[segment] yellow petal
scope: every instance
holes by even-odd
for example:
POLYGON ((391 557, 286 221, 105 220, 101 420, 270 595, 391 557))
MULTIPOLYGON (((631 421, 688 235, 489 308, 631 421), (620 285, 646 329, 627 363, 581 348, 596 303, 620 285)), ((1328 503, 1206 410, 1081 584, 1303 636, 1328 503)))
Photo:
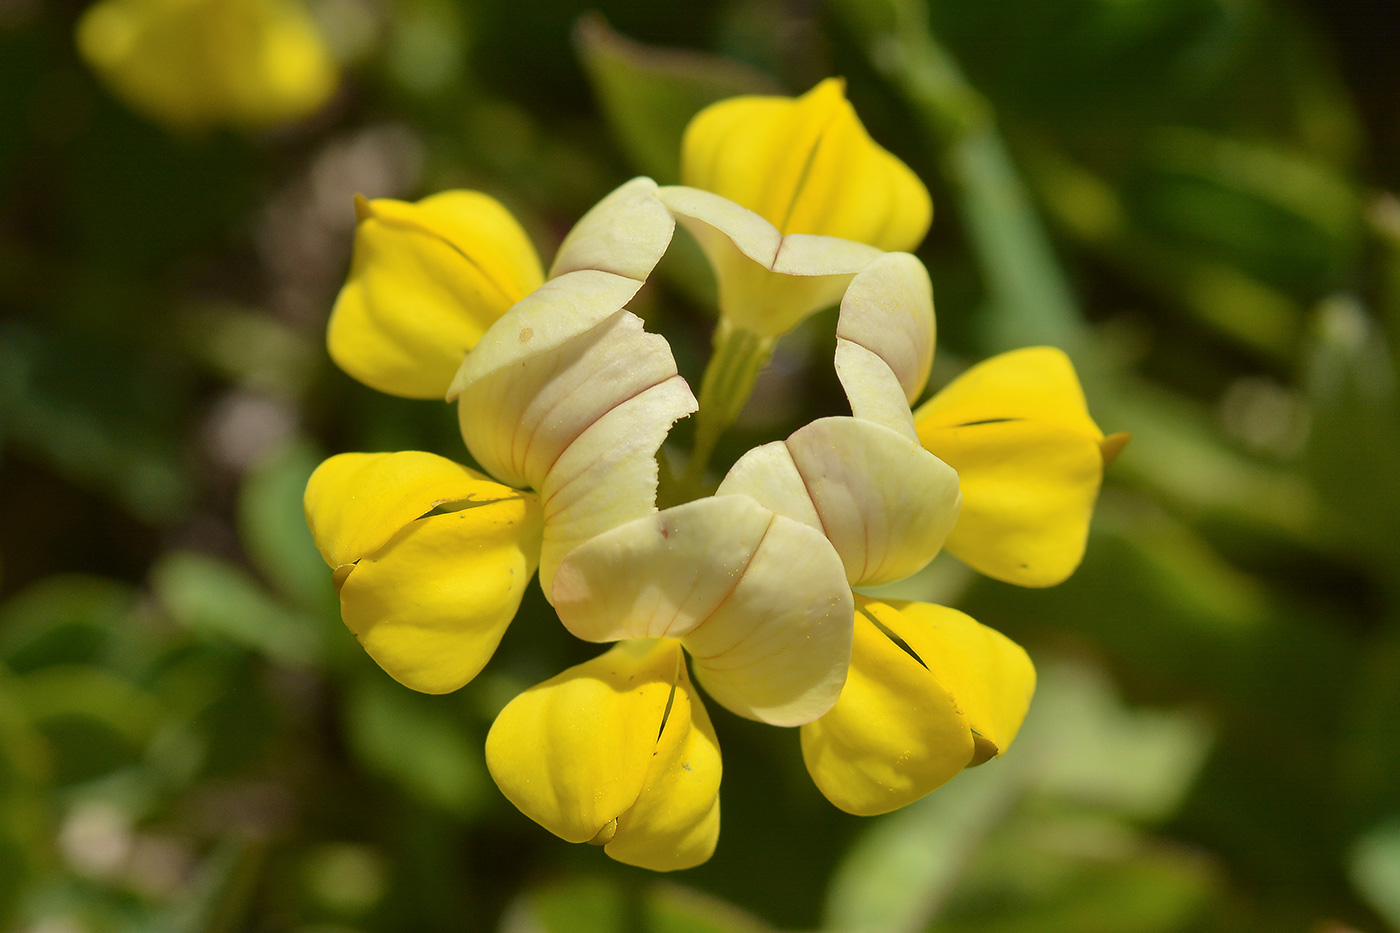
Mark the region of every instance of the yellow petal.
POLYGON ((338 81, 338 70, 305 7, 287 0, 104 0, 87 9, 77 27, 77 45, 82 56, 114 90, 134 108, 178 130, 196 130, 222 124, 249 129, 286 122, 312 113, 330 97, 338 81))
POLYGON ((884 250, 910 250, 920 243, 929 226, 933 210, 927 190, 914 173, 870 138, 844 95, 844 81, 828 78, 799 98, 745 96, 722 101, 701 111, 688 126, 682 142, 682 177, 684 184, 717 193, 761 215, 785 234, 816 234, 860 241, 884 250))
POLYGON ((883 602, 860 599, 851 672, 841 698, 829 714, 802 729, 804 759, 818 787, 838 807, 859 815, 875 815, 906 805, 945 783, 963 769, 1005 751, 1019 730, 1034 691, 1035 671, 1024 651, 1008 639, 958 611, 925 603, 883 602))
POLYGON ((869 816, 888 812, 911 803, 956 776, 974 757, 973 735, 949 690, 858 610, 850 671, 840 699, 829 713, 800 729, 804 762, 818 788, 835 806, 854 815, 869 816))
POLYGON ((1061 351, 1043 346, 1003 354, 972 368, 919 408, 915 416, 921 443, 959 472, 963 498, 962 514, 947 543, 948 550, 978 571, 1001 580, 1027 586, 1047 586, 1061 582, 1080 564, 1103 471, 1102 433, 1090 418, 1072 365, 1061 351))
POLYGON ((606 851, 619 860, 661 870, 688 867, 708 859, 718 832, 719 751, 710 724, 686 677, 679 644, 673 640, 623 642, 596 659, 574 667, 514 698, 498 716, 485 742, 487 765, 501 790, 524 814, 570 842, 607 841, 606 851))
POLYGON ((721 760, 717 739, 706 711, 689 680, 682 661, 670 710, 637 802, 619 817, 614 837, 605 847, 606 854, 621 862, 660 871, 688 868, 706 862, 713 852, 718 838, 720 818, 719 795, 721 760))
POLYGON ((917 258, 906 253, 889 253, 874 260, 856 275, 842 298, 837 328, 837 371, 853 407, 854 415, 896 428, 910 422, 903 414, 925 387, 932 364, 936 334, 932 288, 926 269, 917 258), (891 400, 885 379, 892 377, 903 394, 903 407, 891 400), (889 371, 889 377, 870 369, 868 363, 877 360, 889 371), (888 408, 896 415, 875 414, 888 408))
POLYGON ((657 184, 649 178, 639 177, 624 184, 604 198, 584 215, 561 244, 550 271, 550 278, 581 270, 598 270, 629 278, 640 284, 645 281, 669 244, 674 228, 674 219, 657 197, 657 184))
POLYGON ((326 562, 334 569, 349 565, 380 549, 406 526, 441 505, 452 503, 486 503, 521 500, 521 492, 497 483, 475 471, 440 456, 415 450, 390 453, 345 453, 324 460, 309 479, 304 498, 306 518, 316 544, 326 562))
POLYGON ((680 637, 694 658, 696 678, 717 701, 739 715, 779 725, 795 725, 819 716, 836 700, 849 656, 852 603, 838 556, 819 532, 768 510, 744 495, 700 499, 623 525, 576 548, 562 561, 554 581, 553 601, 563 623, 577 636, 594 642, 639 637, 680 637))
POLYGON ((506 310, 544 281, 539 260, 525 232, 501 203, 476 191, 448 191, 413 204, 385 199, 357 203, 360 215, 350 273, 333 309, 328 331, 329 354, 341 368, 365 384, 391 394, 424 399, 442 398, 464 358, 485 332, 506 310))
POLYGON ((450 461, 426 453, 404 452, 393 454, 343 454, 322 463, 307 485, 306 512, 317 546, 336 573, 342 617, 368 653, 397 681, 422 692, 442 693, 457 689, 475 676, 490 657, 516 611, 538 561, 542 518, 534 496, 504 487, 450 461), (452 511, 424 516, 443 503, 454 506, 452 511))
POLYGON ((854 274, 882 253, 874 247, 848 240, 801 234, 785 235, 759 215, 717 195, 699 189, 673 186, 659 189, 658 196, 698 241, 714 270, 718 284, 720 312, 733 323, 758 335, 772 337, 787 333, 809 314, 838 302, 854 274))
POLYGON ((959 489, 957 474, 935 456, 892 430, 857 418, 839 417, 815 420, 780 444, 769 444, 748 453, 737 462, 716 491, 718 495, 740 494, 752 497, 766 507, 822 531, 839 553, 847 580, 854 586, 876 585, 905 578, 928 564, 939 551, 958 517, 959 489))
POLYGON ((1018 734, 1034 693, 1036 678, 1034 667, 1024 649, 1000 633, 951 608, 920 602, 871 600, 862 606, 874 619, 904 641, 939 682, 950 692, 972 731, 977 747, 971 765, 1002 754, 1018 734))

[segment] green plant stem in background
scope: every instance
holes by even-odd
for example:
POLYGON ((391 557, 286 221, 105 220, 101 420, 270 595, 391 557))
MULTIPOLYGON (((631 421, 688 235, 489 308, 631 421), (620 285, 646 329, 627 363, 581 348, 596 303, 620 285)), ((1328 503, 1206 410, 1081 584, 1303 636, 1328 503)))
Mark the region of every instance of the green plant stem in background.
POLYGON ((930 32, 925 5, 904 0, 838 0, 837 9, 866 48, 873 65, 895 85, 912 106, 929 139, 940 147, 944 173, 959 199, 960 213, 982 266, 988 291, 996 308, 989 339, 998 350, 1039 342, 1058 346, 1077 357, 1084 338, 1084 326, 1071 291, 1026 188, 995 125, 991 106, 969 83, 930 32))
POLYGON ((758 375, 771 357, 776 338, 762 336, 733 325, 726 318, 721 318, 714 337, 714 350, 702 379, 696 425, 695 439, 690 461, 680 482, 687 499, 698 497, 703 486, 704 474, 719 438, 734 422, 752 393, 758 375))
POLYGON ((1184 399, 1156 389, 1121 371, 1095 338, 1083 316, 1027 189, 996 124, 991 104, 968 83, 949 54, 931 34, 925 5, 913 0, 837 0, 833 6, 871 62, 903 95, 936 151, 971 242, 990 299, 984 340, 992 352, 1036 344, 1058 345, 1073 357, 1092 406, 1109 430, 1130 426, 1136 439, 1117 471, 1191 513, 1226 514, 1299 541, 1308 538, 1317 520, 1315 496, 1295 474, 1243 456, 1220 442, 1208 415, 1184 399))

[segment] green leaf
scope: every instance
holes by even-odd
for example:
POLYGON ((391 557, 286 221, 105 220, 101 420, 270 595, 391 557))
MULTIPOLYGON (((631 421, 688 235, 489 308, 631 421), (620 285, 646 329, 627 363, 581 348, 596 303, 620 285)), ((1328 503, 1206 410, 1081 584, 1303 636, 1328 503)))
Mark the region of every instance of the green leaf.
POLYGON ((289 665, 314 666, 324 660, 324 627, 318 619, 288 610, 274 600, 242 570, 216 559, 188 552, 175 552, 165 556, 152 571, 152 587, 157 597, 177 622, 206 637, 225 639, 289 665))
POLYGON ((480 807, 491 787, 480 741, 468 739, 462 717, 454 714, 453 698, 417 694, 391 681, 387 676, 377 671, 359 679, 353 686, 347 701, 345 726, 349 743, 356 755, 371 770, 392 781, 417 800, 462 818, 470 815, 480 807))
POLYGON ((716 898, 682 886, 665 883, 640 883, 637 876, 629 873, 622 881, 576 878, 528 890, 507 912, 501 926, 501 933, 631 933, 766 933, 772 929, 742 910, 716 898))
POLYGON ((304 515, 302 500, 307 480, 322 458, 308 443, 296 441, 257 465, 245 475, 238 502, 238 526, 244 549, 258 570, 282 592, 304 609, 335 615, 338 608, 328 568, 318 554, 304 515))
POLYGON ((614 133, 634 167, 665 185, 680 181, 680 142, 687 123, 698 111, 720 99, 746 94, 781 94, 773 79, 733 61, 700 53, 652 48, 630 40, 612 31, 600 15, 581 17, 576 28, 576 41, 594 92, 614 133))
POLYGON ((915 932, 952 907, 969 867, 982 859, 997 867, 1006 860, 981 855, 1009 834, 1024 833, 1027 814, 1048 806, 1071 813, 1076 825, 1070 836, 1083 835, 1108 820, 1112 832, 1136 836, 1120 823, 1125 818, 1160 818, 1173 811, 1196 776, 1209 744, 1209 734, 1196 721, 1180 713, 1127 711, 1098 671, 1080 664, 1042 664, 1037 694, 1021 734, 1003 757, 968 771, 920 801, 873 822, 848 853, 833 878, 826 907, 827 926, 838 931, 915 932))
POLYGON ((1374 828, 1357 840, 1350 854, 1348 872, 1352 884, 1371 907, 1384 918, 1393 930, 1400 931, 1400 820, 1393 820, 1374 828))

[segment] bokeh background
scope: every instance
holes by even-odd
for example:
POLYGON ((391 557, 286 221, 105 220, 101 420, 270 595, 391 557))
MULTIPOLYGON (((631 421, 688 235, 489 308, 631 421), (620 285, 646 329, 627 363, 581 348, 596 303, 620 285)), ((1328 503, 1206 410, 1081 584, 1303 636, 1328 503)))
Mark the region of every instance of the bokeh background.
MULTIPOLYGON (((762 929, 1043 933, 1400 931, 1400 401, 1400 55, 1400 6, 1270 0, 733 0, 675 3, 532 0, 315 0, 312 11, 345 71, 335 97, 315 114, 277 130, 173 132, 125 107, 77 56, 78 0, 0 0, 0 930, 51 933, 126 931, 749 931, 762 929), (413 199, 454 186, 487 190, 517 212, 545 256, 592 201, 637 172, 676 181, 679 132, 705 102, 745 91, 797 92, 837 73, 873 135, 922 175, 935 196, 935 227, 920 252, 935 279, 940 337, 934 386, 994 350, 1050 342, 1072 353, 1100 426, 1136 438, 1107 476, 1084 565, 1064 586, 1033 592, 977 578, 946 555, 900 591, 957 605, 1028 646, 1042 678, 1024 733, 1008 754, 889 817, 860 821, 828 806, 804 775, 795 734, 739 720, 710 704, 724 750, 724 832, 710 864, 662 879, 552 838, 498 795, 480 749, 493 715, 516 692, 593 652, 565 636, 535 589, 485 674, 453 696, 417 696, 379 672, 341 626, 329 576, 304 527, 299 496, 310 469, 329 452, 417 448, 465 456, 446 406, 381 397, 336 371, 322 348, 325 319, 348 264, 355 194, 413 199)), ((841 405, 830 369, 832 314, 788 337, 721 460, 841 405)), ((684 375, 697 378, 708 350, 713 283, 684 234, 635 308, 671 340, 684 375)))

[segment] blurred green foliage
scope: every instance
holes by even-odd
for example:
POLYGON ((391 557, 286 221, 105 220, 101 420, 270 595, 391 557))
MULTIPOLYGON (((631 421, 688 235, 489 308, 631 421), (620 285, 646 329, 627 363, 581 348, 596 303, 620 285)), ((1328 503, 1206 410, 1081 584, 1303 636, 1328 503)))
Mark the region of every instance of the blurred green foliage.
MULTIPOLYGON (((1400 151, 1393 91, 1364 38, 1400 30, 1400 12, 1265 0, 858 0, 652 4, 462 0, 320 0, 313 7, 349 76, 334 102, 304 123, 256 136, 173 137, 122 109, 78 62, 71 38, 78 2, 0 4, 0 929, 34 931, 752 931, 1400 931, 1400 284, 1400 151), (1072 353, 1099 423, 1136 438, 1109 473, 1084 567, 1062 587, 1032 592, 974 578, 944 556, 900 594, 953 602, 1027 646, 1043 675, 1030 719, 1012 751, 897 814, 862 822, 827 806, 804 775, 795 737, 714 712, 725 753, 724 834, 712 862, 664 881, 551 838, 507 805, 486 775, 480 744, 494 714, 516 691, 584 658, 534 591, 485 674, 457 695, 421 697, 387 680, 340 625, 334 593, 301 518, 301 487, 325 451, 419 448, 464 456, 448 411, 376 395, 333 370, 321 348, 325 318, 348 262, 353 194, 414 198, 452 186, 486 189, 516 211, 545 254, 591 202, 636 171, 675 180, 679 135, 695 109, 731 93, 801 90, 836 72, 875 137, 916 169, 935 193, 935 228, 921 251, 937 285, 940 340, 935 386, 989 351, 1049 341, 1072 353)), ((837 407, 827 359, 831 318, 820 316, 786 341, 724 457, 837 407)), ((636 310, 671 338, 684 375, 697 378, 707 353, 709 273, 681 238, 636 310)))

